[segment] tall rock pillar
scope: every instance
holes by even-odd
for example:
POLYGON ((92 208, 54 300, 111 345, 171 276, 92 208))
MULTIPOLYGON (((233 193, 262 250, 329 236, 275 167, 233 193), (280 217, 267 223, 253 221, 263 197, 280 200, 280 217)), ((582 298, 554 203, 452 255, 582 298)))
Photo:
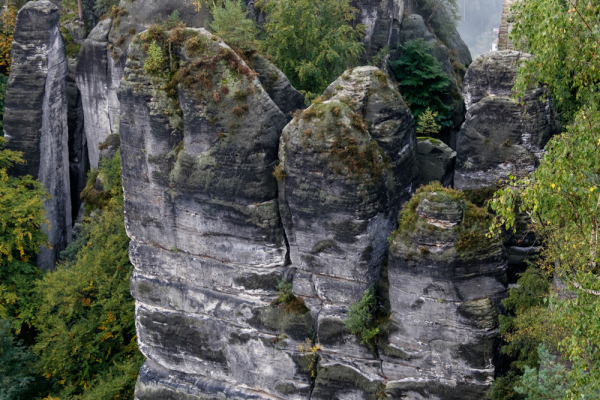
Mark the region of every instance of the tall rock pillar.
POLYGON ((44 204, 49 223, 45 228, 51 248, 42 248, 38 257, 38 267, 51 270, 60 253, 70 241, 72 224, 70 190, 66 84, 67 64, 64 44, 59 28, 60 13, 58 7, 51 2, 43 0, 36 2, 29 2, 19 12, 13 37, 11 70, 7 86, 4 121, 4 130, 9 149, 22 152, 27 164, 15 166, 9 171, 13 175, 31 175, 39 180, 53 197, 44 204))

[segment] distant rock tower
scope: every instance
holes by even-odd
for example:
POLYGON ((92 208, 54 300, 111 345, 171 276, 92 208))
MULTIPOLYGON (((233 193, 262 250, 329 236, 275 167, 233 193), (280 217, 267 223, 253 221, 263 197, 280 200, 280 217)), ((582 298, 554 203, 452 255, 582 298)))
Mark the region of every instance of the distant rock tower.
POLYGON ((513 50, 514 46, 509 37, 512 27, 514 21, 512 12, 511 12, 510 8, 520 0, 504 0, 503 7, 502 15, 501 24, 499 35, 498 48, 499 51, 504 50, 513 50))
POLYGON ((4 130, 9 149, 22 152, 26 164, 15 166, 10 171, 11 175, 31 175, 43 184, 52 197, 44 203, 48 224, 45 228, 51 248, 42 248, 38 257, 38 267, 45 269, 52 269, 60 253, 70 241, 72 221, 70 191, 69 162, 66 83, 67 71, 67 63, 64 43, 59 28, 60 11, 51 1, 28 2, 18 14, 12 47, 12 64, 7 87, 4 120, 4 130))

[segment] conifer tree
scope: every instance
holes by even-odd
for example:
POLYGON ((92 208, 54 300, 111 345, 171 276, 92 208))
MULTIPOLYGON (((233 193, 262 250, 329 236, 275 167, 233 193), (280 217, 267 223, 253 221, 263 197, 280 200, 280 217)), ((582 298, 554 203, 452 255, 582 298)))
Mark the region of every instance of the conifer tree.
POLYGON ((451 109, 443 103, 442 97, 446 95, 451 81, 449 76, 441 69, 441 64, 435 57, 431 55, 432 45, 421 39, 415 39, 407 42, 402 48, 402 55, 399 60, 391 63, 392 70, 400 82, 400 91, 415 118, 419 118, 428 108, 437 114, 434 121, 442 127, 448 127, 452 125, 450 121, 451 109))
POLYGON ((430 108, 427 108, 424 113, 419 116, 417 130, 416 128, 417 135, 427 137, 435 137, 439 132, 441 128, 439 124, 436 123, 435 119, 438 115, 437 112, 432 112, 430 108))

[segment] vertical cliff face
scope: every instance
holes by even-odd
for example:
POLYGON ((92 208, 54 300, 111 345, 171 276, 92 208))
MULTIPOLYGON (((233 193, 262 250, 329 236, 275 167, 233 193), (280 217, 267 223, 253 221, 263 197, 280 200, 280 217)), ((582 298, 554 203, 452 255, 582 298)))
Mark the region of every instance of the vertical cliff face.
POLYGON ((396 31, 404 16, 405 0, 386 0, 382 1, 376 0, 355 0, 352 5, 358 10, 356 22, 363 25, 365 29, 365 34, 364 39, 366 51, 364 57, 365 60, 369 60, 381 49, 391 44, 394 36, 393 33, 396 31))
POLYGON ((5 137, 9 140, 8 149, 22 151, 27 164, 15 166, 9 173, 20 175, 30 174, 42 182, 53 198, 44 203, 49 224, 45 229, 52 248, 42 248, 38 258, 38 266, 45 269, 53 268, 55 261, 71 239, 71 208, 69 166, 69 134, 67 120, 67 104, 66 89, 67 63, 64 45, 58 25, 60 16, 58 7, 48 1, 28 2, 19 12, 14 33, 11 71, 7 86, 4 120, 5 137))
POLYGON ((401 224, 391 244, 388 269, 391 318, 380 347, 383 361, 382 370, 389 380, 388 391, 394 398, 429 399, 482 399, 494 375, 492 357, 497 329, 497 309, 495 304, 506 292, 506 263, 502 253, 502 241, 486 237, 490 217, 485 212, 464 200, 463 194, 437 185, 420 190, 408 204, 403 214, 401 224))
POLYGON ((536 167, 543 148, 550 138, 560 130, 557 117, 549 97, 543 98, 545 93, 542 87, 530 88, 519 101, 511 97, 516 74, 520 61, 531 56, 520 52, 507 50, 483 54, 469 68, 465 77, 463 91, 467 109, 466 120, 462 126, 457 141, 457 165, 455 175, 455 188, 460 189, 479 189, 491 187, 500 179, 505 178, 509 174, 522 175, 531 173, 536 167))
POLYGON ((90 165, 97 169, 99 161, 99 152, 98 145, 106 140, 109 135, 118 131, 118 117, 120 108, 116 93, 121 77, 114 68, 115 61, 111 56, 109 49, 108 36, 112 21, 108 19, 99 23, 90 33, 84 42, 80 51, 76 75, 76 81, 82 96, 82 105, 85 122, 85 134, 88 145, 90 165))
POLYGON ((292 399, 305 398, 310 386, 307 361, 295 346, 313 335, 313 318, 302 304, 291 312, 270 303, 277 298, 275 291, 278 281, 285 279, 287 250, 278 211, 277 188, 272 172, 276 162, 278 141, 286 119, 242 60, 217 38, 205 30, 184 30, 189 45, 178 51, 180 84, 176 90, 167 91, 165 76, 145 74, 144 33, 132 45, 119 95, 122 107, 120 127, 126 226, 131 239, 130 257, 135 267, 131 290, 136 300, 139 347, 149 360, 141 372, 136 395, 138 399, 184 398, 185 394, 197 397, 226 394, 228 398, 270 398, 276 396, 292 399))
POLYGON ((300 114, 284 129, 279 149, 280 167, 279 197, 281 214, 289 244, 291 265, 296 270, 293 283, 295 294, 303 297, 317 320, 316 342, 324 349, 319 359, 312 399, 372 398, 381 389, 382 381, 377 358, 368 347, 362 346, 357 338, 351 336, 344 325, 349 306, 362 298, 366 290, 379 280, 380 268, 387 249, 387 236, 396 227, 398 207, 409 198, 418 181, 416 165, 416 142, 412 117, 400 95, 383 72, 374 67, 359 67, 345 73, 330 85, 319 101, 300 114))

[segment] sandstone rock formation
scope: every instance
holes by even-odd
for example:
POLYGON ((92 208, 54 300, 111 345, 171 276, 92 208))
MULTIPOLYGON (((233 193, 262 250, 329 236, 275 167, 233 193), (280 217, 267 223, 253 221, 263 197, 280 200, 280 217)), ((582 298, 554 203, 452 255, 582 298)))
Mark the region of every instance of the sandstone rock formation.
POLYGON ((292 118, 292 114, 297 110, 306 108, 304 96, 293 87, 287 77, 273 64, 260 54, 252 57, 251 61, 253 70, 258 74, 258 78, 270 97, 275 103, 286 117, 289 122, 292 118))
POLYGON ((68 107, 68 112, 67 116, 69 137, 68 143, 69 155, 70 189, 72 212, 72 219, 75 220, 80 210, 81 202, 80 194, 86 185, 86 175, 89 168, 89 164, 87 140, 84 127, 84 114, 82 97, 76 82, 76 77, 78 61, 77 53, 71 56, 67 55, 67 60, 68 72, 66 82, 66 92, 68 107))
POLYGON ((417 159, 421 178, 420 185, 425 185, 434 181, 440 182, 444 187, 452 187, 453 183, 454 169, 456 157, 456 153, 448 146, 439 140, 433 138, 419 137, 417 144, 418 154, 417 159))
POLYGON ((381 49, 388 45, 395 46, 398 28, 404 17, 405 0, 355 0, 352 5, 359 11, 355 21, 365 27, 365 37, 364 35, 365 49, 364 60, 371 60, 374 55, 381 49))
POLYGON ((313 317, 301 303, 291 312, 270 303, 277 298, 275 291, 278 281, 285 279, 287 250, 278 211, 277 186, 272 172, 276 162, 278 141, 286 119, 245 63, 220 40, 204 30, 181 30, 186 41, 177 52, 179 87, 168 90, 163 75, 144 73, 146 34, 140 34, 132 44, 119 94, 122 107, 120 128, 126 225, 131 241, 130 256, 135 269, 132 279, 132 292, 136 298, 139 347, 149 360, 141 372, 136 397, 140 399, 184 398, 186 393, 197 398, 224 393, 231 398, 304 398, 310 387, 307 359, 295 346, 313 335, 313 317))
POLYGON ((513 50, 514 46, 512 42, 509 37, 512 30, 512 26, 514 22, 513 15, 511 11, 511 7, 516 4, 519 0, 504 0, 503 5, 503 9, 502 13, 501 24, 499 33, 498 48, 499 51, 506 50, 513 50))
POLYGON ((532 88, 525 93, 523 98, 518 100, 511 97, 515 77, 520 61, 531 56, 520 52, 507 50, 495 52, 485 53, 471 64, 465 77, 463 91, 467 109, 466 120, 462 126, 457 141, 457 164, 455 174, 455 188, 460 189, 480 189, 493 186, 499 179, 505 178, 508 174, 523 175, 531 173, 536 167, 545 145, 551 137, 560 131, 558 119, 549 97, 544 100, 540 100, 545 94, 543 87, 532 88))
POLYGON ((487 239, 489 217, 483 209, 479 209, 464 200, 464 194, 435 184, 420 189, 407 205, 402 215, 401 224, 391 243, 388 267, 389 293, 392 314, 387 328, 383 329, 386 337, 380 344, 383 372, 388 379, 387 392, 394 398, 429 399, 482 399, 495 374, 492 359, 497 328, 497 303, 506 293, 506 263, 502 254, 502 242, 498 239, 487 239))
POLYGON ((346 72, 329 86, 319 101, 294 119, 283 131, 279 150, 280 170, 279 198, 282 218, 289 245, 291 265, 296 269, 294 277, 294 293, 304 297, 308 307, 317 318, 317 340, 326 353, 320 357, 312 399, 371 398, 382 382, 377 362, 372 353, 348 333, 343 323, 349 306, 361 298, 366 290, 378 281, 381 265, 387 249, 387 236, 395 228, 399 206, 409 198, 419 180, 416 165, 416 142, 412 118, 400 95, 384 73, 375 67, 360 67, 346 72))
POLYGON ((120 105, 116 94, 122 75, 114 66, 115 62, 108 48, 108 35, 112 21, 108 19, 99 23, 90 33, 84 42, 80 51, 79 61, 77 66, 76 81, 82 96, 82 102, 85 124, 85 132, 88 145, 90 166, 97 169, 100 155, 98 147, 110 134, 118 132, 120 105))
POLYGON ((38 267, 51 270, 60 253, 71 240, 71 227, 72 223, 69 169, 69 133, 67 119, 67 111, 68 107, 66 93, 67 63, 64 44, 58 25, 60 16, 58 7, 47 0, 35 2, 29 2, 19 12, 13 38, 11 70, 7 86, 4 119, 4 128, 5 136, 9 141, 7 147, 12 150, 22 151, 26 164, 18 165, 11 169, 10 174, 21 175, 29 174, 38 179, 53 197, 44 203, 49 226, 44 227, 52 248, 42 248, 38 257, 38 267))

